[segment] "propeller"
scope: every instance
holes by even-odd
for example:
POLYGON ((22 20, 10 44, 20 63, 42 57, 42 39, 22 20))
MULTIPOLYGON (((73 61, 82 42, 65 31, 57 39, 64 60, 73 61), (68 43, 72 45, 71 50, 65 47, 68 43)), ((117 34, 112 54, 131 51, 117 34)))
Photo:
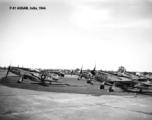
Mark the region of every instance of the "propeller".
POLYGON ((94 76, 96 73, 96 64, 94 68, 91 72, 94 76))
POLYGON ((71 76, 72 76, 74 71, 72 69, 71 72, 71 76))
POLYGON ((7 77, 11 67, 11 63, 9 67, 8 65, 8 71, 7 69, 6 77, 7 77))
POLYGON ((81 68, 80 74, 82 74, 83 64, 81 68))

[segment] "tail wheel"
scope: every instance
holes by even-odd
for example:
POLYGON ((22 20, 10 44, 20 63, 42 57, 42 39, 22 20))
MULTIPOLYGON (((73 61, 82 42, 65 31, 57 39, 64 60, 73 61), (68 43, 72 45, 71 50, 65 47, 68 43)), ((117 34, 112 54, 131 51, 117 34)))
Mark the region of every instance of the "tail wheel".
POLYGON ((104 85, 100 85, 100 89, 104 89, 105 86, 104 85))

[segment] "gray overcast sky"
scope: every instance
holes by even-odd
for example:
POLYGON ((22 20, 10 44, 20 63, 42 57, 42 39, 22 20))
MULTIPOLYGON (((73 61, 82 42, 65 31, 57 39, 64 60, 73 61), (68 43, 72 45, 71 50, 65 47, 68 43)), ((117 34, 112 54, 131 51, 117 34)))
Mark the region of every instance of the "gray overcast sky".
POLYGON ((1 0, 0 3, 0 66, 8 66, 12 60, 12 65, 17 66, 31 67, 44 68, 66 68, 70 69, 75 68, 80 68, 83 63, 84 69, 92 69, 96 61, 97 69, 110 70, 117 70, 120 65, 124 66, 129 71, 147 71, 152 72, 152 23, 152 0, 38 0, 1 0), (9 10, 10 5, 15 7, 24 6, 30 7, 34 6, 37 7, 42 6, 46 7, 46 10, 9 10))

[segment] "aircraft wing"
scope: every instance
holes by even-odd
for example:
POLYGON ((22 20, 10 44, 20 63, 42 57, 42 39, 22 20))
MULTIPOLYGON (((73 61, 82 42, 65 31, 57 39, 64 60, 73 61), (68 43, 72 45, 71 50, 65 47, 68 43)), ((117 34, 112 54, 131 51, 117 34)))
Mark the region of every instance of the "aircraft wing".
POLYGON ((48 71, 48 73, 55 74, 59 75, 60 76, 64 77, 64 73, 60 71, 48 71))
POLYGON ((125 77, 119 77, 116 75, 114 75, 110 73, 102 71, 101 71, 97 73, 97 76, 101 77, 103 80, 110 81, 125 81, 123 80, 128 81, 128 79, 125 80, 125 77))

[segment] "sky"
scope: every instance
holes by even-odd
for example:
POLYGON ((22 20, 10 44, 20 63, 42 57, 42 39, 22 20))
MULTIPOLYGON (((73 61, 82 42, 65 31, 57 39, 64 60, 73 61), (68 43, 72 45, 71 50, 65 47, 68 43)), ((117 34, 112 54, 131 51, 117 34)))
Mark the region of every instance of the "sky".
POLYGON ((95 65, 98 70, 117 70, 119 66, 124 66, 127 71, 135 71, 144 72, 142 71, 152 72, 152 4, 152 0, 1 0, 0 3, 0 66, 6 66, 10 65, 17 66, 21 66, 33 68, 41 68, 64 69, 70 69, 81 68, 82 64, 84 69, 93 69, 95 65), (10 9, 10 7, 21 7, 19 6, 28 7, 44 7, 47 9, 39 10, 41 9, 35 10, 30 9, 28 10, 10 9))

